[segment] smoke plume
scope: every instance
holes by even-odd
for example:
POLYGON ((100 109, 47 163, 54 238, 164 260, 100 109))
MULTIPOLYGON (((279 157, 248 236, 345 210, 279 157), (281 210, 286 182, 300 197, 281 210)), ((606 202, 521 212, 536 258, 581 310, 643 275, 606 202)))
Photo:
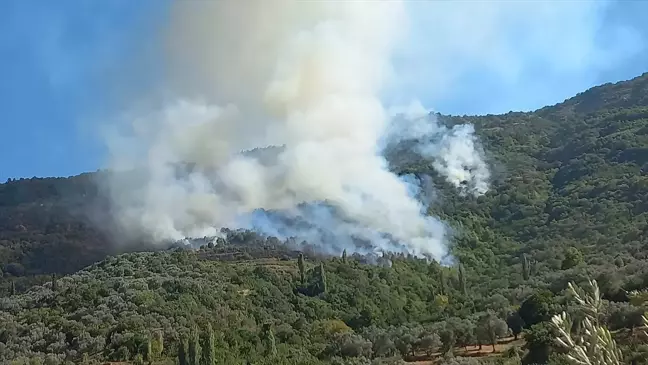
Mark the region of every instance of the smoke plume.
POLYGON ((165 39, 169 74, 167 100, 160 109, 137 116, 126 116, 123 123, 108 138, 112 169, 137 171, 112 179, 110 187, 116 219, 127 232, 143 232, 158 240, 216 235, 220 227, 247 228, 282 237, 294 236, 320 244, 325 251, 349 250, 366 252, 388 250, 442 258, 446 253, 447 225, 426 213, 426 202, 418 197, 424 189, 429 189, 429 182, 413 177, 400 177, 390 172, 382 152, 386 144, 407 140, 416 140, 416 152, 434 161, 432 166, 451 183, 471 194, 484 194, 488 188, 488 171, 470 126, 444 127, 437 123, 417 101, 407 108, 386 108, 379 97, 386 84, 397 76, 390 65, 393 49, 407 34, 408 18, 402 2, 312 2, 248 0, 244 1, 175 2, 165 39))

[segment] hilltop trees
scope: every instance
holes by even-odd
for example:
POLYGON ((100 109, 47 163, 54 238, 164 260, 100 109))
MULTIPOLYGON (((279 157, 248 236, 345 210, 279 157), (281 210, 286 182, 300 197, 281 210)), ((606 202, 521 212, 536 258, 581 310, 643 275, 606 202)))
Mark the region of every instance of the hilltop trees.
MULTIPOLYGON (((566 309, 563 298, 546 290, 502 287, 487 291, 487 297, 478 285, 465 296, 460 293, 459 275, 451 275, 446 295, 440 295, 439 273, 448 270, 422 260, 395 255, 388 256, 392 267, 359 264, 362 258, 345 263, 340 259, 313 258, 316 264, 306 271, 307 290, 300 290, 299 255, 294 254, 291 259, 253 259, 267 251, 264 247, 246 251, 251 258, 242 262, 211 259, 231 248, 226 245, 194 253, 181 251, 129 254, 108 259, 78 274, 59 278, 59 289, 54 295, 47 280, 42 286, 0 301, 4 308, 0 313, 5 328, 0 330, 0 360, 13 359, 18 354, 37 351, 44 343, 55 356, 78 362, 84 350, 99 354, 97 358, 118 361, 158 361, 176 355, 180 365, 235 363, 239 359, 253 359, 257 363, 353 363, 372 358, 413 357, 436 353, 457 354, 464 348, 478 344, 493 346, 510 330, 516 336, 527 326, 524 336, 528 351, 524 361, 537 362, 554 355, 554 330, 547 321, 557 312, 566 309), (218 325, 218 336, 212 329, 218 325), (65 308, 67 315, 56 308, 65 308)), ((629 294, 632 304, 626 309, 620 304, 608 305, 601 319, 627 330, 639 326, 629 319, 630 309, 643 304, 643 294, 629 294)))

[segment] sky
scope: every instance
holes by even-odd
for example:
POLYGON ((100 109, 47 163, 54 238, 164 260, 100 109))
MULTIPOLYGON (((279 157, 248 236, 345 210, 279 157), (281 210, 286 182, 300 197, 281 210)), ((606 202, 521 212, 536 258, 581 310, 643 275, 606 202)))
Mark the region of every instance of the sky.
MULTIPOLYGON (((392 104, 405 103, 416 96, 428 108, 447 114, 482 114, 532 110, 561 101, 598 84, 628 79, 648 71, 648 25, 641 16, 648 13, 648 1, 505 1, 467 1, 409 1, 407 6, 410 17, 409 35, 394 54, 393 63, 397 77, 384 93, 385 100, 392 104)), ((104 160, 100 125, 121 112, 128 102, 163 84, 165 63, 159 40, 168 21, 171 0, 59 0, 2 0, 0 6, 0 179, 40 176, 68 176, 101 168, 104 160)))

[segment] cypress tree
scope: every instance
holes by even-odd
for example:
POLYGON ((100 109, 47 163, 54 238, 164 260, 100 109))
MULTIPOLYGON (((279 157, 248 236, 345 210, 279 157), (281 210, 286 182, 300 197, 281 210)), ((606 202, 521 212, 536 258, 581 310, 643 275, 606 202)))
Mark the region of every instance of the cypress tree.
POLYGON ((524 253, 522 263, 523 277, 524 281, 529 280, 531 270, 529 261, 527 256, 524 253))
POLYGON ((203 353, 202 354, 202 360, 203 365, 216 365, 216 348, 215 337, 213 329, 211 323, 208 323, 207 329, 204 334, 202 349, 203 353))
POLYGON ((342 255, 342 259, 343 263, 347 263, 347 253, 346 249, 344 249, 342 255))
POLYGON ((182 339, 179 346, 178 357, 178 359, 179 365, 190 365, 188 356, 187 352, 188 344, 186 340, 182 339))
POLYGON ((52 274, 51 285, 51 290, 55 292, 58 291, 58 282, 56 274, 52 274))
POLYGON ((300 280, 302 285, 305 285, 305 266, 303 253, 300 253, 298 259, 298 265, 300 276, 300 280))
POLYGON ((154 360, 153 359, 152 343, 150 339, 147 342, 146 346, 144 359, 148 362, 150 363, 154 360))
POLYGON ((464 268, 462 264, 459 264, 458 271, 459 288, 461 293, 464 295, 467 295, 467 291, 466 278, 464 268))
POLYGON ((325 271, 323 262, 321 262, 319 268, 319 283, 321 292, 326 292, 327 290, 327 284, 325 271))
POLYGON ((265 356, 273 357, 277 355, 276 341, 274 335, 273 331, 270 324, 268 323, 263 325, 263 334, 266 350, 265 356))
POLYGON ((200 365, 201 354, 201 350, 199 334, 197 328, 194 328, 190 336, 188 352, 189 362, 190 365, 200 365))
POLYGON ((439 271, 439 278, 441 295, 445 295, 447 294, 446 285, 445 273, 443 267, 441 267, 439 271))
POLYGON ((156 331, 153 340, 151 341, 152 353, 153 357, 156 358, 160 358, 162 355, 164 348, 164 344, 163 335, 162 331, 156 331))
POLYGON ((16 294, 15 280, 11 280, 10 285, 10 296, 12 296, 16 294))

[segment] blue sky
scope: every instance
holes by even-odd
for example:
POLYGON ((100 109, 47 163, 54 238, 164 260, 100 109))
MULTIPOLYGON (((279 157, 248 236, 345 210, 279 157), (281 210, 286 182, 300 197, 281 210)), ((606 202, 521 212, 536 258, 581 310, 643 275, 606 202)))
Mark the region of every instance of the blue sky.
MULTIPOLYGON (((395 66, 402 76, 402 84, 390 95, 394 100, 418 97, 427 106, 443 113, 462 114, 498 113, 513 110, 530 110, 555 103, 597 84, 631 78, 648 70, 648 24, 641 16, 648 13, 648 1, 589 1, 569 1, 496 2, 480 8, 485 2, 459 2, 457 6, 442 2, 410 2, 412 21, 412 36, 395 57, 395 66)), ((37 176, 66 176, 101 168, 103 151, 97 135, 99 121, 113 114, 124 99, 159 82, 164 64, 156 54, 154 39, 167 19, 170 0, 58 0, 2 0, 0 4, 0 149, 0 179, 37 176)))
POLYGON ((164 0, 113 0, 107 1, 85 0, 2 0, 0 4, 0 119, 0 179, 5 180, 9 177, 66 176, 96 170, 101 162, 102 150, 99 146, 93 121, 108 113, 115 100, 117 80, 134 83, 154 76, 141 73, 151 68, 138 67, 138 73, 133 72, 136 50, 146 46, 144 39, 155 30, 155 22, 164 20, 164 0))

